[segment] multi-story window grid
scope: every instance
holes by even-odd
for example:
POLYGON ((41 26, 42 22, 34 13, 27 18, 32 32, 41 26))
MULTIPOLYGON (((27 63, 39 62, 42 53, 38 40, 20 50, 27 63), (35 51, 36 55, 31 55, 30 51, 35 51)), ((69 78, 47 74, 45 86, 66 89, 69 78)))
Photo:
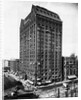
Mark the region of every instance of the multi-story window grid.
POLYGON ((22 71, 26 72, 29 79, 35 82, 36 81, 41 81, 39 82, 44 83, 50 81, 61 81, 62 79, 62 46, 62 22, 57 14, 47 10, 47 9, 39 7, 40 6, 34 6, 33 4, 31 12, 25 19, 26 20, 21 20, 20 31, 20 58, 21 64, 20 62, 20 67, 22 71))
POLYGON ((78 61, 76 56, 70 57, 72 56, 68 57, 65 57, 64 60, 64 66, 66 70, 66 78, 68 78, 68 76, 73 75, 79 76, 78 75, 78 61))

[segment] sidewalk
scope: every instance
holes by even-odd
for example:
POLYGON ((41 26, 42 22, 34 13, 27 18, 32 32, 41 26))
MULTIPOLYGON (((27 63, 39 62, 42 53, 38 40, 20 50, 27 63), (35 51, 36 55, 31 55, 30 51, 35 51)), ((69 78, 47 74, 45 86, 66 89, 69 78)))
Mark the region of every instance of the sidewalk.
MULTIPOLYGON (((52 83, 48 85, 38 86, 39 89, 41 89, 45 87, 54 86, 54 87, 59 85, 63 85, 63 83, 67 83, 73 81, 71 80, 64 80, 64 81, 52 83)), ((75 81, 77 80, 79 79, 75 79, 75 81)))
MULTIPOLYGON (((62 83, 67 83, 73 81, 71 80, 63 80, 65 81, 51 83, 52 84, 45 85, 37 86, 38 89, 47 88, 45 87, 55 86, 53 87, 57 86, 60 86, 64 84, 62 83)), ((23 80, 21 79, 19 80, 15 75, 9 74, 11 76, 18 81, 18 80, 21 81, 23 85, 27 83, 26 82, 29 80, 23 80)), ((77 80, 79 79, 75 79, 75 81, 77 80)))

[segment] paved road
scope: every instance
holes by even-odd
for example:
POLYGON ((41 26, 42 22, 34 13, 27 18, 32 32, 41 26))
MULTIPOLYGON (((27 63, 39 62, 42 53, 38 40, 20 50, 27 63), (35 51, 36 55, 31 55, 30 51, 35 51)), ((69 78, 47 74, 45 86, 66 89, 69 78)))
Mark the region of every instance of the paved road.
MULTIPOLYGON (((60 93, 60 97, 63 97, 61 98, 66 97, 66 94, 67 90, 62 86, 59 87, 56 87, 55 89, 55 87, 50 89, 46 88, 48 89, 44 91, 41 89, 40 88, 38 92, 37 90, 37 94, 38 94, 40 98, 46 98, 49 97, 47 98, 52 97, 58 97, 58 88, 60 92, 59 95, 60 93)), ((74 92, 71 96, 71 91, 75 90, 74 89, 74 86, 72 85, 70 85, 70 87, 68 91, 68 97, 71 97, 73 95, 74 98, 76 96, 74 95, 78 96, 78 86, 77 82, 75 86, 76 88, 76 94, 74 92)))
MULTIPOLYGON (((49 85, 48 86, 40 86, 37 91, 35 91, 36 94, 38 94, 40 98, 46 98, 46 97, 58 97, 58 88, 59 88, 60 92, 59 94, 60 94, 60 97, 65 97, 66 94, 65 92, 67 91, 66 90, 62 85, 59 85, 59 84, 63 84, 64 82, 70 82, 70 80, 62 81, 62 82, 58 82, 58 83, 57 82, 55 87, 55 83, 49 85), (59 86, 58 86, 59 85, 59 86)), ((68 91, 68 96, 71 97, 71 90, 74 90, 74 85, 71 82, 70 87, 68 91)), ((76 96, 78 96, 78 84, 76 83, 75 88, 76 88, 76 96)), ((9 74, 11 76, 17 80, 19 80, 15 75, 9 74)), ((25 81, 24 80, 20 80, 23 84, 25 84, 25 81)), ((75 96, 75 93, 72 95, 75 96)))

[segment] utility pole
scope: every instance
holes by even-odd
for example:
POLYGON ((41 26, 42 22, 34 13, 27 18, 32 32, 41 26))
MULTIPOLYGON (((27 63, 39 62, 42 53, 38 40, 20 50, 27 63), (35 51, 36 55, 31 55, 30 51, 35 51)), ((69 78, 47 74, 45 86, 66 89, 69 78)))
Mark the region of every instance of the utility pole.
POLYGON ((71 97, 73 97, 73 93, 72 86, 73 81, 71 84, 71 97))
POLYGON ((67 85, 65 89, 66 89, 65 93, 65 97, 68 97, 68 90, 69 86, 67 85))
POLYGON ((60 96, 60 89, 58 87, 58 99, 60 96))

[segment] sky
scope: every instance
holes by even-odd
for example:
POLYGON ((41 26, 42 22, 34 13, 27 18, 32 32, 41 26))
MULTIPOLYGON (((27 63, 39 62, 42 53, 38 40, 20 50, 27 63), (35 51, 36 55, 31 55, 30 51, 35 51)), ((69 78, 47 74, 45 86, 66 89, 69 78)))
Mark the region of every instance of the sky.
POLYGON ((30 2, 26 1, 9 1, 5 2, 7 1, 5 0, 4 5, 4 11, 3 16, 4 14, 4 31, 2 37, 3 35, 3 47, 2 45, 3 49, 3 54, 2 58, 5 59, 7 59, 16 58, 16 59, 20 57, 19 53, 20 47, 20 23, 21 19, 23 19, 29 14, 31 10, 32 4, 42 6, 40 7, 44 7, 51 11, 52 11, 58 14, 63 22, 62 39, 62 55, 65 56, 69 56, 73 53, 76 53, 74 54, 78 55, 78 4, 74 3, 63 3, 47 2, 42 2, 28 1, 30 2))

